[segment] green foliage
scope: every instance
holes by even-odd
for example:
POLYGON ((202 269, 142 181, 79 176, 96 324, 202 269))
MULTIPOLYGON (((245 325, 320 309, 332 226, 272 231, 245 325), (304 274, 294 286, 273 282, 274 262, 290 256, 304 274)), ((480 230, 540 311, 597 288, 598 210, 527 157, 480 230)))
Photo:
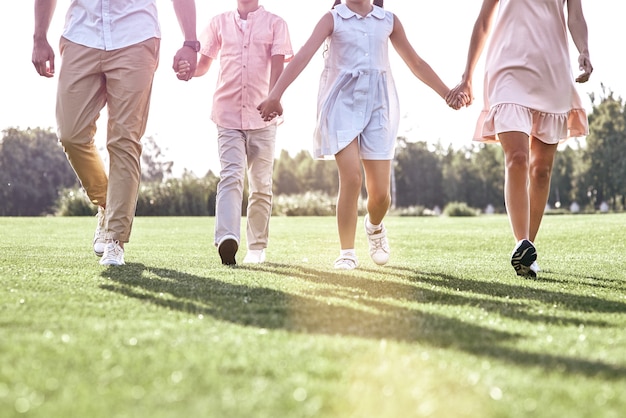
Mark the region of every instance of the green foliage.
POLYGON ((478 216, 481 212, 477 209, 471 208, 464 202, 450 202, 444 207, 443 214, 450 217, 463 217, 478 216))
MULTIPOLYGON (((331 196, 323 192, 316 191, 293 195, 282 195, 274 196, 272 215, 285 216, 334 216, 336 212, 336 196, 331 196)), ((359 199, 358 206, 358 210, 359 214, 366 214, 366 207, 363 199, 359 199)))
POLYGON ((397 147, 394 171, 396 186, 396 207, 423 206, 429 207, 440 206, 444 203, 444 197, 441 192, 443 185, 443 178, 440 159, 438 155, 428 149, 428 145, 424 142, 409 143, 403 138, 399 138, 397 147))
POLYGON ((589 116, 590 132, 586 139, 586 146, 583 156, 584 162, 586 163, 585 182, 587 196, 594 206, 598 207, 603 201, 609 202, 615 209, 619 202, 621 207, 626 207, 626 106, 622 99, 614 97, 613 92, 608 92, 601 100, 599 104, 593 106, 593 111, 589 116))
POLYGON ((23 130, 10 128, 3 131, 3 136, 0 142, 0 216, 33 216, 49 214, 53 213, 59 191, 65 188, 75 186, 77 182, 75 175, 68 162, 55 134, 51 131, 38 128, 23 130))
POLYGON ((96 214, 96 207, 90 202, 83 189, 73 188, 75 189, 65 189, 60 192, 56 205, 57 206, 56 215, 63 216, 91 216, 96 214))
POLYGON ((431 216, 436 215, 432 211, 428 209, 423 206, 408 206, 410 207, 396 208, 390 210, 389 215, 394 216, 431 216))
POLYGON ((191 173, 187 172, 179 179, 170 179, 160 183, 155 182, 141 184, 136 213, 139 216, 215 216, 215 196, 218 179, 211 171, 203 178, 198 178, 191 173))

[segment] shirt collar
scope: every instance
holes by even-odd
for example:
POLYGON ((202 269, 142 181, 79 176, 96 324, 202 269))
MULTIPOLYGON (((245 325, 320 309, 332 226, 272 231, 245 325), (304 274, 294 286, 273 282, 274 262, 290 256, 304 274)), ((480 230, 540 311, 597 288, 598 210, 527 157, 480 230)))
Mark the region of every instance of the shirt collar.
MULTIPOLYGON (((358 18, 362 18, 362 16, 355 12, 349 9, 346 4, 343 3, 335 7, 335 9, 340 17, 344 19, 348 19, 355 16, 358 18)), ((384 19, 385 15, 385 10, 373 4, 373 10, 365 17, 372 16, 378 19, 384 19)))
MULTIPOLYGON (((264 11, 264 7, 263 6, 259 6, 255 11, 251 12, 248 13, 248 19, 261 12, 264 11)), ((238 11, 235 11, 236 18, 238 22, 242 19, 241 18, 240 15, 238 11)))

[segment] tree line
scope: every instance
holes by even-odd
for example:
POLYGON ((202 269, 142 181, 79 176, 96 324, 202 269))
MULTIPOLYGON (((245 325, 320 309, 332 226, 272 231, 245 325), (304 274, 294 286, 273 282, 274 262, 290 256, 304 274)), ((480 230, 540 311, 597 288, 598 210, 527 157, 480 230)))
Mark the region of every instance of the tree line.
MULTIPOLYGON (((504 180, 503 153, 498 145, 473 144, 461 149, 429 144, 425 141, 411 142, 401 136, 398 140, 392 176, 392 203, 394 208, 442 208, 451 203, 461 202, 472 208, 504 212, 503 189, 504 180)), ((597 99, 591 95, 593 107, 589 116, 590 132, 584 141, 572 140, 557 153, 548 204, 554 209, 564 211, 576 204, 583 211, 595 211, 603 201, 614 211, 622 211, 626 206, 626 107, 624 101, 610 92, 597 99)), ((22 129, 10 128, 4 130, 0 144, 0 216, 82 215, 95 213, 80 188, 52 129, 22 129)), ((137 210, 138 216, 209 216, 214 215, 215 197, 218 176, 211 171, 200 177, 188 172, 175 179, 171 175, 174 162, 168 161, 153 138, 146 137, 142 159, 142 183, 137 210)), ((278 214, 332 214, 332 210, 305 207, 332 203, 339 187, 335 162, 313 160, 306 150, 293 156, 283 150, 275 162, 274 177, 274 194, 289 205, 291 209, 277 208, 278 214)))

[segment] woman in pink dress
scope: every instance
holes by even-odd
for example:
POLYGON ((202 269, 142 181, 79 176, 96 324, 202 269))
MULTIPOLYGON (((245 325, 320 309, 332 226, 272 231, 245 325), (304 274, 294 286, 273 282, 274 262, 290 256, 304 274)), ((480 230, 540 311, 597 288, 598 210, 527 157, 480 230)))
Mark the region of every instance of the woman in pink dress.
POLYGON ((500 142, 505 156, 505 203, 516 244, 511 256, 511 264, 519 276, 535 277, 539 269, 534 243, 548 198, 553 164, 558 144, 570 137, 582 136, 588 133, 587 117, 574 83, 569 57, 568 30, 579 52, 578 64, 582 73, 575 81, 582 83, 587 81, 593 69, 589 57, 587 27, 580 0, 484 0, 471 37, 466 66, 461 83, 451 90, 447 97, 448 103, 453 106, 461 93, 472 97, 472 78, 474 70, 493 25, 493 32, 485 64, 484 107, 479 119, 474 139, 485 142, 500 142), (564 10, 567 6, 567 21, 564 10))

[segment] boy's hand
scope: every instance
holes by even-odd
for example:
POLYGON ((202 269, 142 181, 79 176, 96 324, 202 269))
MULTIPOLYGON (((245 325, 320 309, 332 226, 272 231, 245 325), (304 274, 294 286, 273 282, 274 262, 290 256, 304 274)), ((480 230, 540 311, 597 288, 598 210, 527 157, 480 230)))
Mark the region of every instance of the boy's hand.
POLYGON ((283 109, 281 104, 279 100, 276 100, 268 98, 261 103, 257 108, 258 111, 264 121, 268 122, 279 116, 283 115, 283 109))
POLYGON ((178 67, 176 73, 179 77, 180 78, 187 79, 192 78, 189 75, 191 65, 188 61, 184 60, 180 60, 178 63, 178 67))

